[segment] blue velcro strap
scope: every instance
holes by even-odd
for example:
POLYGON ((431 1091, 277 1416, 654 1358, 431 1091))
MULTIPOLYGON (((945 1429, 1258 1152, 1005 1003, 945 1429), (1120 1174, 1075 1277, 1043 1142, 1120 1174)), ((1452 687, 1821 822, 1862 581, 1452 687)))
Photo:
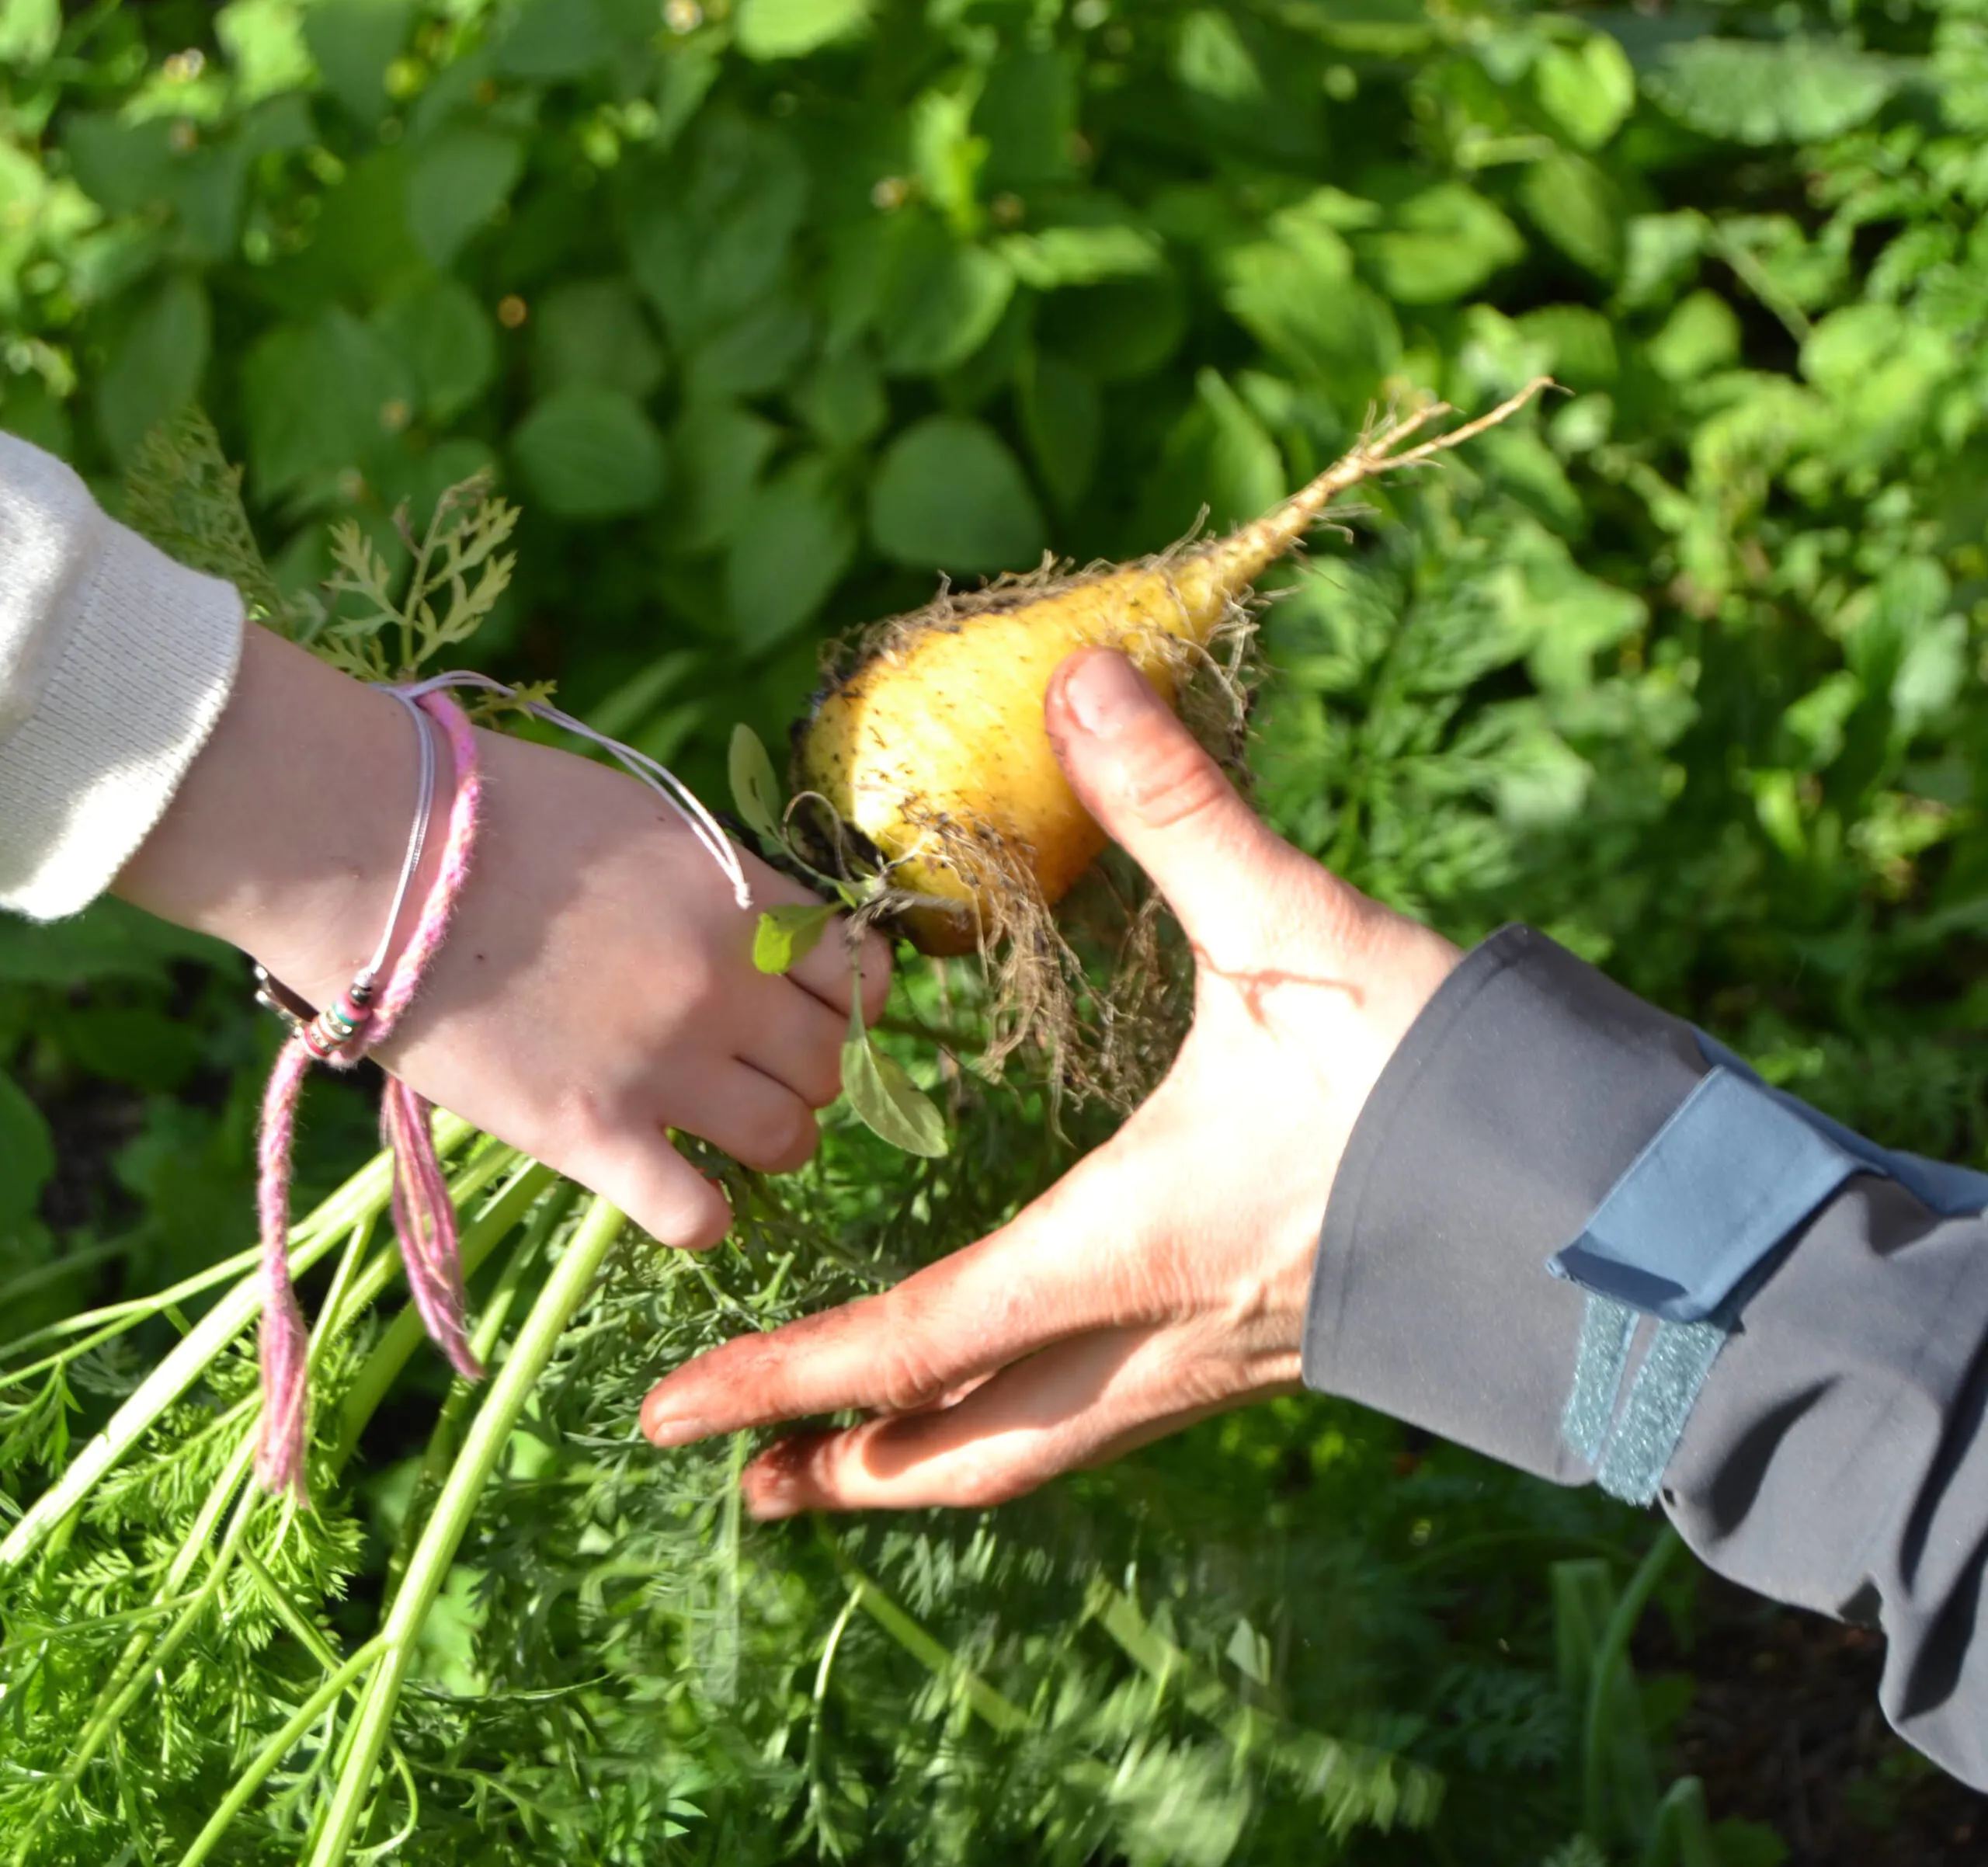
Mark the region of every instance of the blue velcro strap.
POLYGON ((1658 1324, 1615 1427, 1597 1462, 1596 1481, 1603 1491, 1641 1506, 1653 1501, 1701 1389, 1728 1337, 1728 1330, 1716 1322, 1658 1324))
POLYGON ((1701 1031, 1694 1033, 1707 1060, 1740 1076, 1804 1121, 1859 1163, 1859 1169, 1895 1180, 1934 1212, 1947 1216, 1988 1210, 1988 1173, 1880 1147, 1785 1091, 1767 1086, 1736 1055, 1701 1031))
POLYGON ((1868 1166, 1753 1080, 1722 1066, 1715 1066, 1696 1086, 1604 1198, 1579 1238, 1552 1258, 1548 1268, 1588 1290, 1674 1323, 1698 1322, 1715 1312, 1753 1267, 1846 1179, 1868 1166))
POLYGON ((1589 1292, 1562 1434, 1570 1448, 1595 1468, 1597 1484, 1614 1495, 1639 1504, 1652 1501, 1753 1275, 1777 1246, 1849 1176, 1865 1172, 1896 1180, 1932 1210, 1948 1216, 1988 1209, 1988 1174, 1882 1148, 1762 1080, 1731 1051, 1697 1031, 1702 1052, 1713 1066, 1610 1191, 1580 1237, 1548 1266, 1589 1292), (1615 1408, 1641 1311, 1660 1318, 1618 1418, 1615 1408))
POLYGON ((1626 1304, 1590 1293, 1587 1300, 1578 1347, 1574 1379, 1562 1416, 1561 1432, 1567 1445, 1590 1465, 1597 1465, 1614 1417, 1621 1379, 1638 1321, 1638 1312, 1626 1304))

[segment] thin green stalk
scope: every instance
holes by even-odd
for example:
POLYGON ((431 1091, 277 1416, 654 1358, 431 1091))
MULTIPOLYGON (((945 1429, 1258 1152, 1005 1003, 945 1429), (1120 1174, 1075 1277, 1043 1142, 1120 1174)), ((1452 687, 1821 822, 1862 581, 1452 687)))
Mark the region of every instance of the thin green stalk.
POLYGON ((290 1749, 356 1678, 377 1659, 382 1643, 377 1636, 329 1675, 284 1725, 264 1744, 245 1771, 235 1779, 226 1796, 181 1858, 178 1867, 196 1867, 210 1856, 230 1825, 290 1749))
POLYGON ((588 1297, 626 1222, 622 1213, 604 1198, 596 1198, 550 1275, 491 1385, 414 1553, 381 1634, 384 1648, 353 1725, 333 1794, 309 1858, 310 1867, 342 1867, 360 1822, 417 1640, 481 1495, 530 1395, 570 1320, 588 1297))
MULTIPOLYGON (((342 1471, 356 1448, 359 1438, 409 1358, 426 1336, 419 1313, 409 1304, 385 1328, 356 1372, 342 1401, 339 1434, 332 1456, 332 1471, 342 1471)), ((551 1170, 519 1156, 516 1175, 461 1235, 460 1250, 465 1281, 473 1274, 555 1177, 551 1170)))
POLYGON ((0 1644, 0 1660, 19 1651, 80 1636, 96 1636, 126 1627, 141 1626, 175 1612, 192 1598, 174 1595, 139 1608, 77 1622, 39 1625, 0 1644))
MULTIPOLYGON (((18 1566, 39 1549, 99 1480, 123 1456, 259 1312, 262 1291, 252 1273, 219 1299, 80 1452, 56 1483, 30 1507, 0 1545, 0 1575, 18 1566)), ((391 1159, 382 1153, 296 1228, 291 1254, 293 1277, 315 1264, 354 1227, 384 1211, 391 1195, 391 1159)), ((391 1254, 383 1253, 354 1279, 345 1326, 360 1306, 373 1300, 393 1273, 391 1254)), ((451 1194, 460 1199, 487 1182, 516 1156, 500 1148, 472 1163, 458 1177, 451 1194)))
MULTIPOLYGON (((43 1806, 50 1810, 75 1786, 126 1713, 188 1636, 220 1591, 261 1498, 252 1490, 242 1495, 220 1548, 214 1552, 210 1572, 150 1652, 143 1652, 142 1636, 136 1636, 100 1696, 96 1707, 78 1737, 75 1753, 47 1793, 43 1806)), ((13 1857, 13 1867, 25 1867, 36 1837, 38 1824, 32 1824, 13 1857)), ((246 1473, 248 1457, 240 1456, 233 1474, 237 1482, 246 1473)), ((183 1573, 169 1576, 167 1587, 176 1591, 186 1578, 183 1573)), ((253 1448, 245 1440, 243 1454, 251 1454, 253 1448)))
MULTIPOLYGON (((374 1303, 389 1285, 402 1274, 402 1262, 397 1240, 377 1251, 352 1280, 350 1288, 331 1315, 333 1332, 341 1333, 350 1328, 363 1311, 374 1303)), ((459 1213, 507 1172, 514 1175, 507 1191, 536 1165, 515 1149, 495 1144, 482 1150, 448 1183, 449 1197, 459 1213)))
POLYGON ((306 1619, 251 1549, 242 1547, 237 1557, 258 1587, 273 1611, 287 1631, 328 1672, 337 1671, 344 1664, 324 1635, 306 1619))
MULTIPOLYGON (((25 1335, 0 1347, 0 1361, 39 1341, 89 1330, 101 1324, 134 1322, 148 1318, 217 1284, 255 1269, 259 1259, 259 1246, 252 1246, 208 1266, 159 1292, 84 1312, 25 1335)), ((377 1156, 292 1229, 292 1249, 325 1229, 341 1229, 346 1220, 340 1205, 382 1170, 384 1155, 377 1156)), ((437 1154, 447 1157, 475 1131, 459 1118, 438 1111, 433 1124, 437 1154)), ((353 1218, 362 1210, 379 1210, 369 1192, 354 1203, 353 1218)), ((26 1371, 9 1371, 9 1379, 26 1371)))
POLYGON ((1606 1845, 1604 1817, 1606 1801, 1604 1738, 1608 1695, 1644 1609, 1668 1566, 1684 1546, 1676 1528, 1667 1522, 1623 1591, 1597 1647, 1590 1674, 1583 1728, 1583 1828, 1597 1844, 1606 1845))
POLYGON ((898 1643, 938 1677, 954 1682, 968 1706, 992 1728, 1004 1735, 1013 1735, 1028 1727, 1028 1713, 982 1678, 928 1631, 849 1557, 823 1520, 815 1518, 816 1531, 864 1611, 898 1643))
MULTIPOLYGON (((570 1183, 562 1183, 538 1208, 481 1309, 470 1347, 478 1361, 488 1367, 493 1358, 525 1274, 579 1193, 570 1183)), ((476 1391, 467 1382, 454 1382, 435 1424, 409 1498, 406 1514, 388 1561, 385 1598, 390 1602, 398 1589, 423 1518, 422 1514, 431 1490, 442 1481, 456 1448, 457 1431, 476 1391)))
POLYGON ((89 1270, 125 1255, 151 1234, 155 1228, 148 1222, 120 1237, 96 1246, 69 1252, 0 1284, 0 1312, 3 1312, 36 1290, 82 1271, 89 1270))

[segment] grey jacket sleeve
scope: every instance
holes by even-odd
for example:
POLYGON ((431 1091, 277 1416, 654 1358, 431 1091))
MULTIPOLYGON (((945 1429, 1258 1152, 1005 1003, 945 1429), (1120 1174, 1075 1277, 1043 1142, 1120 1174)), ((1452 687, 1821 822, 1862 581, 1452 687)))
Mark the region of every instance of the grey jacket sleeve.
MULTIPOLYGON (((1511 927, 1475 949, 1446 981, 1388 1063, 1351 1137, 1325 1219, 1307 1321, 1305 1379, 1548 1478, 1580 1484, 1594 1472, 1560 1434, 1583 1323, 1583 1292, 1546 1271, 1711 1067, 1691 1027, 1645 1004, 1536 932, 1511 927)), ((1880 1699, 1896 1729, 1958 1777, 1988 1789, 1988 1628, 1976 1632, 1988 1601, 1988 1219, 1941 1216, 1896 1180, 1858 1172, 1799 1224, 1764 1268, 1699 1394, 1662 1478, 1662 1505, 1703 1560, 1736 1580, 1782 1601, 1882 1625, 1889 1640, 1880 1699)))

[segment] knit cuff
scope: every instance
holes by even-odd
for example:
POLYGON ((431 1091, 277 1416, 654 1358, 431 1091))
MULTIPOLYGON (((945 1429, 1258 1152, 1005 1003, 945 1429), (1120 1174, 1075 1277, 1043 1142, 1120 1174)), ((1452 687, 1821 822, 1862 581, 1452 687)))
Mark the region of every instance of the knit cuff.
POLYGON ((185 569, 132 532, 92 512, 97 536, 89 543, 95 562, 73 594, 74 613, 55 638, 56 657, 28 716, 0 742, 0 906, 45 921, 75 913, 106 888, 157 823, 223 711, 232 687, 242 648, 242 605, 228 582, 185 569))

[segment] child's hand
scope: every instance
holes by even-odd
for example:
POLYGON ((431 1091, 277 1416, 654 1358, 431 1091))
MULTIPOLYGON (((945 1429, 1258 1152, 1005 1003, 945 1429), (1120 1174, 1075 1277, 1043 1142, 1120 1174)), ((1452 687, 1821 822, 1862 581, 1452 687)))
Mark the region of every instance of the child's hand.
MULTIPOLYGON (((661 1240, 692 1246, 715 1243, 730 1222, 724 1196, 675 1153, 665 1131, 682 1128, 764 1170, 797 1167, 813 1150, 817 1109, 836 1097, 852 971, 846 943, 831 934, 784 977, 759 973, 750 957, 756 913, 737 908, 729 882, 670 808, 634 780, 560 750, 481 733, 485 813, 470 876, 451 931, 381 1060, 433 1100, 607 1196, 661 1240)), ((249 630, 238 684, 215 736, 117 887, 127 899, 238 944, 314 1005, 332 1002, 377 943, 413 815, 416 745, 404 710, 262 631, 249 630)), ((812 898, 749 856, 744 860, 756 909, 812 898)), ((888 949, 873 935, 863 952, 865 1014, 874 1017, 888 988, 888 949)), ((447 793, 439 798, 426 867, 412 891, 417 909, 440 843, 447 793)))

